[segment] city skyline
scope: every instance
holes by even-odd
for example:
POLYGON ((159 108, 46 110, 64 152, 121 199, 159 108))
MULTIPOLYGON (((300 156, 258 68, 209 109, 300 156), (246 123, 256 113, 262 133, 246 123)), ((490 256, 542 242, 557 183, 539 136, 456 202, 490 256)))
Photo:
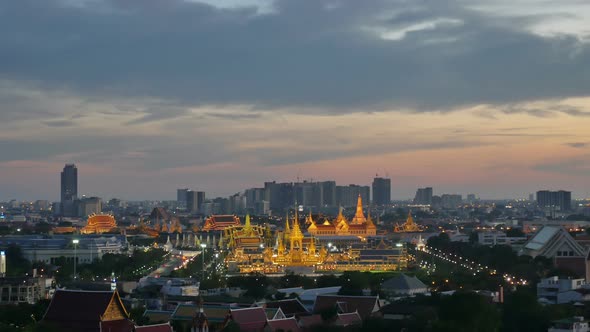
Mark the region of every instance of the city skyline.
MULTIPOLYGON (((485 200, 518 199, 525 199, 525 197, 507 197, 499 198, 479 197, 479 193, 472 192, 466 193, 461 192, 435 191, 433 187, 421 188, 416 188, 414 198, 410 197, 396 198, 392 196, 391 179, 388 175, 382 176, 376 173, 370 184, 346 183, 340 183, 331 179, 323 180, 311 179, 302 179, 298 178, 293 181, 266 181, 262 185, 256 185, 226 194, 208 196, 208 201, 214 198, 227 197, 238 194, 248 196, 248 190, 265 190, 268 184, 276 184, 280 186, 285 184, 294 185, 291 189, 293 195, 301 195, 302 193, 296 194, 296 185, 310 184, 314 183, 320 185, 327 182, 333 182, 334 188, 340 187, 341 188, 353 187, 366 189, 364 201, 368 201, 372 204, 382 205, 392 201, 414 201, 415 204, 426 204, 430 205, 433 195, 452 196, 465 196, 468 201, 470 196, 485 200), (424 198, 423 190, 429 190, 428 198, 424 198), (390 199, 386 199, 389 195, 390 199)), ((75 199, 97 199, 96 193, 82 194, 79 198, 77 192, 78 174, 76 165, 72 163, 65 165, 60 175, 61 184, 60 197, 61 208, 63 211, 65 202, 69 202, 73 204, 75 199)), ((154 198, 145 200, 164 201, 176 201, 185 206, 191 206, 190 210, 196 210, 205 200, 205 191, 197 191, 187 188, 177 188, 175 198, 154 198)), ((121 199, 135 201, 140 201, 144 199, 133 199, 112 195, 103 195, 99 198, 114 199, 121 199)), ((586 197, 578 197, 574 196, 573 199, 589 199, 586 197)), ((545 189, 536 190, 537 195, 543 191, 548 191, 545 189)), ((536 193, 527 193, 532 198, 536 193)), ((355 193, 353 199, 356 202, 357 197, 355 193)), ((21 199, 24 201, 34 201, 30 199, 21 199)), ((346 205, 352 206, 352 203, 346 205)), ((14 197, 9 200, 15 199, 14 197)))
POLYGON ((550 5, 541 0, 513 2, 448 0, 416 3, 401 1, 189 1, 179 0, 123 3, 104 1, 35 1, 8 0, 0 14, 0 26, 10 33, 0 34, 0 118, 0 199, 59 199, 59 172, 65 163, 75 163, 79 170, 79 194, 130 199, 175 199, 176 189, 186 187, 207 192, 208 197, 227 196, 268 181, 287 182, 300 178, 370 185, 375 174, 391 177, 392 199, 413 199, 417 188, 432 186, 436 193, 474 193, 484 198, 523 198, 539 190, 569 190, 575 198, 590 197, 590 137, 586 129, 590 112, 590 50, 586 20, 590 20, 590 4, 572 0, 550 5), (35 12, 39 20, 21 20, 35 12))

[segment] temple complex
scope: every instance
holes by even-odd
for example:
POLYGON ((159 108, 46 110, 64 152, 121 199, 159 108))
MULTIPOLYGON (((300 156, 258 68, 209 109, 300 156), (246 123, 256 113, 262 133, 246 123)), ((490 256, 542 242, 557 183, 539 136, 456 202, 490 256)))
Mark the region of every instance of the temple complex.
MULTIPOLYGON (((367 247, 355 249, 351 247, 336 251, 331 251, 321 245, 315 236, 305 236, 301 229, 298 214, 296 210, 292 219, 287 216, 284 229, 273 234, 268 226, 261 226, 251 225, 249 216, 246 217, 246 222, 244 226, 234 226, 226 228, 224 232, 224 239, 229 252, 225 260, 229 272, 248 273, 254 272, 271 273, 284 273, 286 268, 293 267, 309 268, 309 272, 368 271, 381 271, 402 270, 407 267, 407 253, 405 248, 402 244, 388 245, 382 241, 378 247, 368 249, 367 247)), ((356 223, 349 226, 375 226, 370 223, 370 217, 364 218, 361 208, 360 214, 357 209, 356 223)), ((311 226, 316 225, 311 219, 311 226)), ((309 221, 311 215, 306 218, 309 221)))
POLYGON ((88 217, 87 225, 80 230, 80 233, 85 234, 98 234, 112 232, 117 231, 117 225, 114 216, 107 214, 93 214, 88 217))
POLYGON ((228 241, 230 253, 226 258, 226 262, 230 270, 236 270, 243 274, 256 271, 267 273, 276 273, 281 272, 285 266, 303 266, 312 267, 323 262, 327 251, 323 249, 318 250, 314 238, 305 238, 301 229, 298 216, 296 212, 292 222, 287 217, 285 231, 277 231, 273 237, 268 227, 250 225, 250 215, 246 216, 246 224, 242 227, 234 226, 227 228, 224 232, 224 236, 228 241))
POLYGON ((349 236, 351 235, 364 237, 376 235, 377 229, 372 220, 369 212, 366 218, 363 211, 362 199, 360 195, 358 197, 356 211, 354 216, 350 222, 346 218, 343 214, 341 208, 336 219, 332 221, 326 220, 322 223, 319 224, 312 219, 311 212, 307 219, 307 221, 310 225, 307 230, 309 234, 317 237, 330 236, 349 236))
POLYGON ((401 224, 396 224, 394 227, 394 232, 398 233, 409 232, 421 232, 424 230, 419 225, 415 223, 412 216, 411 211, 410 211, 406 220, 405 223, 401 224))

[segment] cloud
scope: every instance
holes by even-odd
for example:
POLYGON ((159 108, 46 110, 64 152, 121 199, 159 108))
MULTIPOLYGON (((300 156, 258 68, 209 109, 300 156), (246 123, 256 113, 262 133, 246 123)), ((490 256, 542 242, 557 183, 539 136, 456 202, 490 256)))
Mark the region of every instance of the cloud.
POLYGON ((49 120, 47 121, 43 121, 44 124, 50 127, 69 127, 75 125, 75 122, 74 122, 70 120, 49 120))
MULTIPOLYGON (((138 98, 146 96, 169 101, 180 108, 204 105, 251 105, 259 109, 286 108, 293 112, 334 113, 401 108, 424 110, 446 110, 462 105, 485 103, 500 104, 529 100, 587 95, 590 84, 590 50, 587 43, 573 35, 546 37, 524 30, 519 25, 526 17, 530 23, 548 19, 546 15, 518 15, 518 19, 468 8, 464 2, 449 0, 418 2, 377 0, 369 2, 348 1, 288 0, 275 1, 272 11, 261 13, 254 7, 219 7, 185 0, 124 1, 96 0, 75 5, 62 1, 6 0, 0 16, 0 74, 6 78, 38 85, 43 89, 68 89, 80 94, 117 98, 138 98), (401 32, 403 37, 393 40, 385 37, 401 32), (35 12, 36 20, 25 19, 35 12)), ((170 112, 164 108, 129 123, 134 124, 162 119, 170 112)))
POLYGON ((557 161, 553 161, 539 164, 534 166, 534 170, 545 172, 552 173, 569 176, 580 176, 587 177, 590 173, 590 155, 584 155, 582 156, 578 156, 557 161))
POLYGON ((574 148, 584 148, 588 146, 590 144, 586 142, 569 142, 571 143, 567 143, 564 145, 574 148))
POLYGON ((263 115, 259 113, 220 113, 208 112, 203 115, 205 115, 209 117, 222 119, 235 120, 257 119, 261 117, 263 115))

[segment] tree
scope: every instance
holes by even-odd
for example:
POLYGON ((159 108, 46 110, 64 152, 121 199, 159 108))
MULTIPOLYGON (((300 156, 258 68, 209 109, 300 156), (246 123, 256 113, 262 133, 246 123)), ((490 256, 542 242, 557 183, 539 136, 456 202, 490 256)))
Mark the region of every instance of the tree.
POLYGON ((435 330, 440 331, 471 332, 471 331, 488 332, 492 332, 499 331, 500 323, 500 316, 498 311, 492 303, 486 298, 478 294, 470 292, 457 292, 452 295, 441 299, 439 310, 439 320, 435 325, 435 330))
POLYGON ((5 254, 6 254, 7 276, 23 276, 31 270, 31 265, 29 261, 24 257, 22 250, 19 246, 12 244, 7 247, 5 254))
POLYGON ((502 332, 533 331, 547 331, 550 322, 543 312, 543 308, 538 302, 536 296, 532 290, 523 288, 520 288, 515 292, 507 294, 502 310, 503 314, 502 321, 502 332))

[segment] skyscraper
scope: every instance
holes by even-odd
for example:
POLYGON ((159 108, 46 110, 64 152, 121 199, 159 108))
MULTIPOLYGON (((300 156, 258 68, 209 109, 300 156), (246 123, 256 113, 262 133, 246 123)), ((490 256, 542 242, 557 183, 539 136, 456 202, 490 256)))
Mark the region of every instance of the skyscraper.
POLYGON ((337 205, 344 207, 351 207, 356 206, 358 200, 358 196, 361 195, 362 201, 368 202, 370 198, 370 186, 363 186, 351 184, 347 186, 336 186, 336 195, 337 205))
POLYGON ((418 188, 414 199, 414 204, 426 205, 430 205, 433 204, 433 191, 432 187, 428 187, 424 188, 418 188))
POLYGON ((537 203, 539 207, 544 208, 554 208, 560 211, 567 211, 571 210, 571 192, 562 190, 558 191, 552 191, 545 190, 537 192, 537 203))
POLYGON ((373 198, 373 205, 386 205, 390 203, 391 199, 391 181, 389 178, 385 178, 375 177, 372 184, 373 198))
POLYGON ((205 201, 205 192, 188 190, 187 193, 187 205, 186 207, 188 212, 194 213, 197 212, 201 212, 201 207, 205 201))
POLYGON ((77 169, 75 164, 66 164, 61 173, 61 215, 68 217, 76 216, 77 213, 75 205, 75 201, 77 197, 78 189, 78 176, 77 169))
POLYGON ((183 188, 181 189, 177 189, 177 203, 178 207, 182 208, 186 208, 187 206, 187 192, 190 190, 187 188, 183 188))

